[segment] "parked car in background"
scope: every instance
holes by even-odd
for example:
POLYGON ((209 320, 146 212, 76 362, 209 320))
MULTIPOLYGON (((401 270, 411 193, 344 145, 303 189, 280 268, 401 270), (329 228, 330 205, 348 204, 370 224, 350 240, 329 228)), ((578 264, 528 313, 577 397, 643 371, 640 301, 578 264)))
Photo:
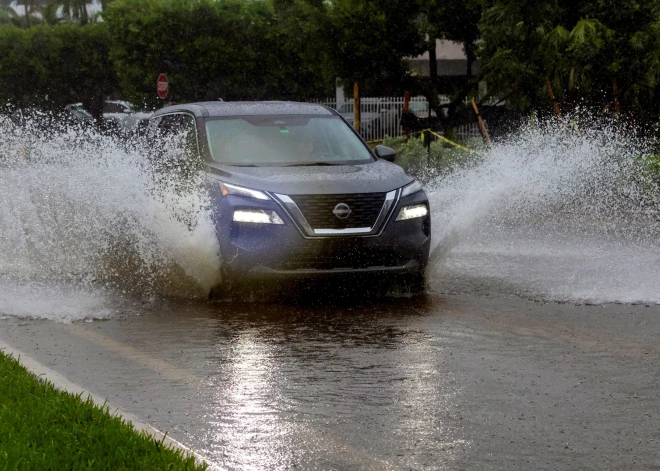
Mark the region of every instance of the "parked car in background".
MULTIPOLYGON (((411 101, 409 104, 409 111, 417 117, 421 119, 429 118, 429 105, 428 101, 411 101)), ((430 117, 436 117, 437 115, 435 111, 431 110, 430 117)))
POLYGON ((136 111, 134 105, 126 101, 114 100, 108 100, 104 102, 103 115, 103 119, 108 122, 115 124, 118 131, 123 134, 129 134, 137 132, 144 126, 145 128, 152 113, 146 112, 142 112, 136 111))
MULTIPOLYGON (((399 126, 401 111, 397 103, 378 98, 373 99, 368 98, 362 100, 361 104, 360 127, 360 134, 367 140, 376 140, 397 135, 397 131, 399 126)), ((338 110, 339 114, 350 124, 354 127, 354 104, 350 102, 341 105, 338 110)))
POLYGON ((78 103, 76 104, 72 104, 66 105, 65 109, 70 117, 76 120, 83 121, 87 121, 91 122, 93 119, 92 115, 88 112, 82 107, 82 103, 78 103))
MULTIPOLYGON (((112 129, 124 135, 139 132, 141 128, 145 127, 152 113, 136 111, 134 105, 128 102, 119 100, 105 100, 103 110, 103 118, 108 128, 112 129)), ((91 121, 94 117, 83 107, 82 103, 76 103, 65 106, 70 115, 76 119, 91 121)))

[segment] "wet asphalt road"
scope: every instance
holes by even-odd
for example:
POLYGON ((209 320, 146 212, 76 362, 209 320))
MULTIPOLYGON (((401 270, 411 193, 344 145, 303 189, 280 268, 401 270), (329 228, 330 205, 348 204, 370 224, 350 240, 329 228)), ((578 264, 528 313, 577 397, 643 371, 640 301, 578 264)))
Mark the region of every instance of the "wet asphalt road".
POLYGON ((660 305, 615 305, 593 306, 537 302, 502 296, 430 295, 417 299, 387 299, 339 304, 236 304, 183 301, 157 301, 106 320, 65 324, 50 321, 3 318, 0 322, 1 339, 200 452, 227 469, 593 469, 660 470, 660 305))

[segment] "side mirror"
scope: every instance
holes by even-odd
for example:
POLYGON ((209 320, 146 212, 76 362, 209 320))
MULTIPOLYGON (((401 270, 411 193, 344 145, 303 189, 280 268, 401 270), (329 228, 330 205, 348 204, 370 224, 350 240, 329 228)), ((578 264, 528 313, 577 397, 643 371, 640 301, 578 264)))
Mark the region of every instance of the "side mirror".
POLYGON ((388 146, 379 145, 375 147, 374 151, 379 158, 390 162, 394 162, 396 155, 396 151, 388 146))

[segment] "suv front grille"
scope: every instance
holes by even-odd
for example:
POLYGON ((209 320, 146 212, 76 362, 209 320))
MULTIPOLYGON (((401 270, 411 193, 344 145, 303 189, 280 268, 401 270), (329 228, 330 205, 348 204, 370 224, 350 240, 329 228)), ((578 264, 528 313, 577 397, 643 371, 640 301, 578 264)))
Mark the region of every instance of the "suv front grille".
POLYGON ((384 205, 386 193, 360 193, 358 194, 312 195, 295 195, 289 196, 296 204, 309 224, 313 229, 340 229, 373 227, 384 205), (340 203, 347 204, 351 211, 344 220, 334 215, 333 210, 340 203))

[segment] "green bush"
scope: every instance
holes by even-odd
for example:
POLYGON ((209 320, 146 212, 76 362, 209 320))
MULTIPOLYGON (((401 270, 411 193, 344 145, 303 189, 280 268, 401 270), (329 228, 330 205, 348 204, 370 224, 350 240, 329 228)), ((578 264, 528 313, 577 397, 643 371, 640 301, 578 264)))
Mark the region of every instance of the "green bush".
POLYGON ((103 16, 113 36, 112 55, 124 95, 137 102, 156 102, 156 79, 159 73, 168 72, 172 101, 230 100, 279 98, 302 99, 330 93, 332 81, 323 74, 323 57, 311 48, 315 34, 313 17, 316 11, 305 2, 291 2, 286 11, 278 12, 272 2, 248 2, 241 0, 117 0, 109 5, 103 16))
POLYGON ((653 156, 649 156, 644 159, 648 169, 653 173, 660 177, 660 155, 651 155, 653 156))
POLYGON ((420 138, 410 138, 407 142, 402 138, 385 140, 382 144, 394 148, 397 152, 396 163, 401 166, 410 174, 423 181, 427 181, 465 166, 473 164, 479 160, 479 154, 460 149, 438 140, 432 142, 429 153, 420 138))
POLYGON ((109 95, 116 91, 116 79, 109 55, 110 47, 110 38, 106 24, 99 23, 84 26, 65 24, 52 27, 40 25, 25 30, 11 25, 0 25, 0 105, 11 104, 20 108, 35 107, 62 111, 66 104, 82 101, 90 112, 100 117, 103 100, 109 95))

